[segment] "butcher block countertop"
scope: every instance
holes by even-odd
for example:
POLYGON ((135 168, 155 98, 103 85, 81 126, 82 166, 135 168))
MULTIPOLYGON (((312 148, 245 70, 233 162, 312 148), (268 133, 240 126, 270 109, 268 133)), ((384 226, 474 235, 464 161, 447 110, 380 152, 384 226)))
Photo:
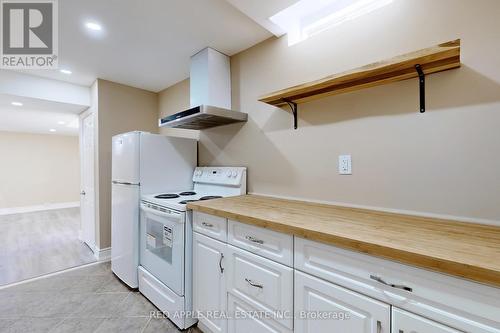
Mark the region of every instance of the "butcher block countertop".
POLYGON ((253 195, 246 195, 189 203, 187 208, 210 214, 324 243, 440 272, 500 287, 500 227, 459 222, 447 220, 414 216, 306 202, 253 195))

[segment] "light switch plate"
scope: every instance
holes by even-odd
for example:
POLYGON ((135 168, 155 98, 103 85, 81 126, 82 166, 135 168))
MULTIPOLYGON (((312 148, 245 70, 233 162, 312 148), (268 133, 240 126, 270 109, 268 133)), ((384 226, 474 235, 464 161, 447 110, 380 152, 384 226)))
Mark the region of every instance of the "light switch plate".
POLYGON ((338 166, 339 174, 342 175, 351 175, 352 173, 352 166, 351 155, 339 155, 339 161, 338 166))

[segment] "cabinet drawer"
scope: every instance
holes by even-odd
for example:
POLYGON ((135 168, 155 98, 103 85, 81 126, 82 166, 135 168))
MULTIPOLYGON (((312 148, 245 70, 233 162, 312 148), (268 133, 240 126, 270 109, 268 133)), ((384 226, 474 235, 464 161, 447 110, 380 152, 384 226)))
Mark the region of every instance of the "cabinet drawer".
POLYGON ((200 233, 219 240, 226 242, 227 240, 227 219, 195 211, 193 213, 193 230, 200 233))
POLYGON ((296 333, 339 332, 374 333, 390 333, 390 322, 391 306, 347 289, 295 270, 295 312, 297 316, 294 325, 296 333))
POLYGON ((498 316, 498 310, 500 306, 500 289, 491 287, 387 260, 321 243, 294 237, 294 266, 296 270, 302 271, 395 306, 430 319, 466 332, 483 333, 500 333, 500 320, 498 316), (397 288, 399 286, 411 287, 411 291, 397 288))
POLYGON ((229 294, 228 297, 228 313, 235 319, 230 319, 228 322, 228 332, 247 333, 293 333, 293 331, 283 327, 273 320, 265 317, 259 313, 259 310, 252 308, 250 304, 239 298, 229 294))
POLYGON ((405 311, 397 308, 393 308, 392 313, 392 333, 462 333, 459 331, 422 317, 405 311))
POLYGON ((267 258, 281 263, 290 267, 293 267, 293 236, 287 234, 281 233, 247 224, 240 223, 235 221, 229 220, 228 225, 228 243, 247 250, 251 252, 267 258))
POLYGON ((228 292, 252 305, 252 307, 273 315, 274 319, 289 329, 293 329, 293 269, 275 262, 253 254, 230 245, 228 245, 228 275, 226 278, 228 288, 228 292))

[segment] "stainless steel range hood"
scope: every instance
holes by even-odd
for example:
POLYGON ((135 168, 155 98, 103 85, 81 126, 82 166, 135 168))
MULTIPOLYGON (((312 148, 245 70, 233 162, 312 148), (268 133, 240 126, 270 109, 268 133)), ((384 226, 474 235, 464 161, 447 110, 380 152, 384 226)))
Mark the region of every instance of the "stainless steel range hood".
POLYGON ((190 100, 191 108, 165 117, 159 120, 159 127, 165 127, 191 129, 199 130, 239 122, 247 122, 247 114, 237 111, 231 110, 231 91, 230 68, 229 57, 211 48, 207 48, 191 57, 190 76, 190 100))
POLYGON ((160 127, 164 126, 174 128, 193 129, 198 130, 239 122, 247 122, 247 115, 248 114, 208 105, 201 105, 160 119, 160 127))

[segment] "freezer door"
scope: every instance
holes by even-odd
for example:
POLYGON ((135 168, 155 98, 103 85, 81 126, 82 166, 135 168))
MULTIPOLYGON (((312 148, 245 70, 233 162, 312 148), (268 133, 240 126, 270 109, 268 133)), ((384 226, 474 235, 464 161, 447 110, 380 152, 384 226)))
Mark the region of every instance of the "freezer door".
POLYGON ((140 151, 140 142, 141 132, 132 132, 123 134, 112 137, 112 180, 116 182, 136 184, 140 184, 140 165, 139 161, 140 151))
POLYGON ((139 204, 140 188, 136 185, 130 185, 112 184, 112 224, 111 229, 112 247, 112 271, 125 283, 132 288, 138 288, 138 278, 137 274, 139 253, 139 204))
POLYGON ((140 164, 141 176, 140 180, 142 194, 149 194, 159 192, 191 189, 193 185, 192 176, 197 163, 197 141, 192 139, 184 138, 178 138, 146 133, 141 134, 140 164))

